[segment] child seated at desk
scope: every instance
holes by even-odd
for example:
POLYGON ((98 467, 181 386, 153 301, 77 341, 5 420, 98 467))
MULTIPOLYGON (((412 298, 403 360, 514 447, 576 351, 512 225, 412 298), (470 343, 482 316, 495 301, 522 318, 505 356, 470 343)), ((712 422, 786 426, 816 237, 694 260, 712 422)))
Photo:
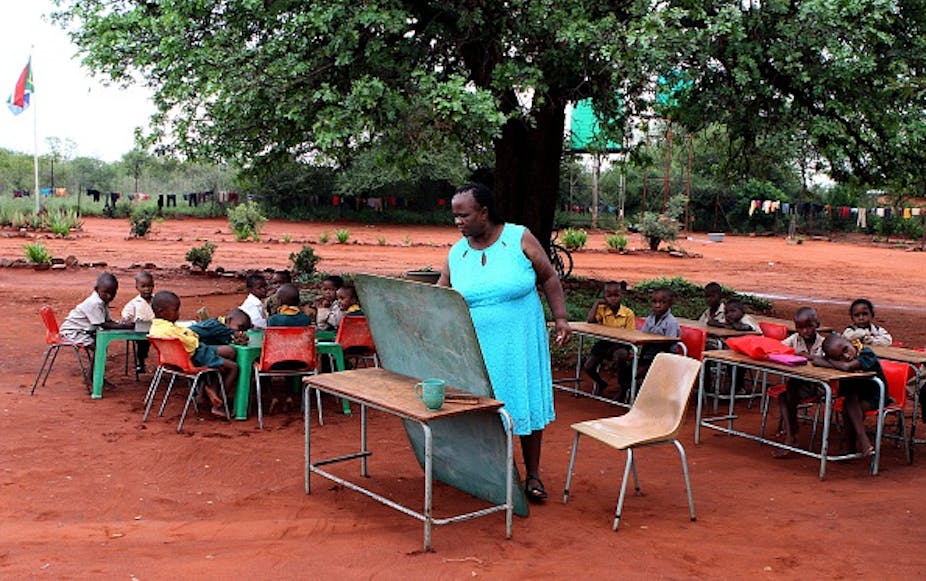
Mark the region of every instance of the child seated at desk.
POLYGON ((277 299, 276 293, 283 284, 292 284, 292 277, 290 272, 284 269, 275 271, 270 278, 268 282, 268 296, 265 302, 265 310, 268 317, 277 313, 280 305, 277 299))
POLYGON ((337 294, 337 300, 342 316, 363 316, 363 314, 356 291, 355 287, 351 285, 345 285, 338 289, 337 294))
MULTIPOLYGON (((142 270, 135 275, 135 287, 139 294, 126 304, 122 310, 122 317, 123 321, 135 323, 140 322, 150 323, 155 317, 150 305, 153 296, 154 282, 153 276, 146 271, 142 270)), ((135 352, 136 357, 135 368, 136 375, 146 372, 145 362, 149 353, 150 345, 146 340, 140 340, 135 342, 136 347, 135 352)))
POLYGON ((315 306, 317 310, 316 315, 317 329, 323 331, 331 331, 336 330, 342 316, 339 303, 337 299, 337 292, 344 284, 342 277, 335 275, 331 275, 322 280, 322 296, 317 302, 315 306))
POLYGON ((278 313, 270 316, 267 323, 267 327, 306 327, 311 325, 311 319, 300 308, 300 297, 299 288, 292 284, 282 284, 276 292, 276 302, 279 306, 278 313))
MULTIPOLYGON (((797 412, 798 406, 802 401, 818 398, 818 389, 815 383, 792 378, 786 381, 786 391, 780 394, 778 398, 781 431, 784 436, 784 443, 791 446, 796 446, 798 434, 797 412)), ((823 335, 817 332, 820 325, 815 308, 805 306, 798 308, 794 315, 794 321, 796 332, 782 340, 783 344, 794 349, 796 355, 801 355, 811 360, 823 356, 823 335)), ((788 456, 788 450, 776 449, 773 453, 774 457, 782 458, 788 456)))
POLYGON ((209 318, 195 323, 188 328, 199 336, 200 342, 209 345, 247 345, 250 340, 248 332, 252 327, 249 315, 241 309, 236 308, 229 312, 224 319, 218 318, 209 318))
MULTIPOLYGON (((107 272, 103 272, 97 278, 93 291, 89 297, 72 309, 59 327, 60 336, 75 344, 83 346, 92 351, 95 344, 95 334, 98 329, 127 329, 134 328, 134 321, 115 321, 111 319, 109 308, 110 304, 118 292, 118 282, 115 276, 107 272)), ((85 377, 84 381, 90 386, 91 377, 85 377)))
POLYGON ((731 299, 726 302, 724 316, 724 322, 718 322, 715 320, 710 320, 706 323, 711 326, 723 327, 740 331, 751 331, 760 332, 760 327, 757 320, 753 317, 745 313, 745 308, 742 302, 737 299, 731 299))
POLYGON ((885 329, 874 323, 874 306, 868 299, 860 298, 852 302, 849 310, 852 323, 844 331, 842 335, 849 341, 860 341, 865 345, 873 345, 890 346, 893 341, 891 334, 885 329))
POLYGON ((700 323, 714 326, 722 326, 726 323, 725 314, 725 305, 722 299, 722 288, 720 284, 716 282, 711 282, 704 286, 704 297, 707 307, 698 320, 700 323))
MULTIPOLYGON (((641 330, 645 333, 657 334, 679 339, 681 335, 680 324, 671 312, 671 308, 674 302, 674 294, 671 289, 662 286, 654 291, 652 297, 652 311, 647 317, 641 330)), ((644 345, 640 352, 637 377, 638 381, 644 377, 656 355, 661 352, 675 352, 675 344, 666 343, 654 345, 650 344, 644 345)))
MULTIPOLYGON (((840 380, 838 388, 839 396, 843 398, 843 415, 845 423, 848 427, 849 451, 860 451, 864 457, 874 455, 874 447, 868 437, 864 425, 864 411, 879 408, 880 390, 876 382, 870 377, 862 377, 840 380)), ((835 368, 844 371, 859 371, 874 372, 886 389, 887 383, 880 362, 872 350, 858 341, 850 341, 835 332, 825 338, 822 346, 823 356, 814 358, 814 365, 835 368)), ((885 405, 891 403, 891 398, 885 393, 885 405)))
MULTIPOLYGON (((149 336, 160 338, 179 338, 194 364, 203 367, 209 367, 220 371, 227 393, 235 386, 238 375, 235 350, 228 345, 210 345, 200 341, 199 336, 191 329, 178 326, 176 322, 179 318, 181 301, 178 296, 170 291, 160 291, 154 295, 151 305, 155 315, 149 336)), ((212 386, 204 385, 204 391, 212 406, 212 414, 226 418, 222 400, 212 386)))
MULTIPOLYGON (((585 371, 594 382, 593 393, 597 395, 604 394, 607 390, 607 383, 599 373, 599 366, 606 361, 614 361, 618 376, 618 397, 621 397, 630 384, 629 350, 614 342, 600 339, 592 346, 590 355, 584 367, 585 371)), ((587 322, 617 328, 635 329, 635 313, 622 303, 622 284, 614 280, 604 283, 603 298, 597 299, 588 312, 587 322)))
POLYGON ((268 293, 267 281, 261 273, 251 273, 246 278, 246 287, 249 292, 248 296, 239 308, 248 314, 254 328, 261 329, 266 328, 266 311, 263 302, 268 293))

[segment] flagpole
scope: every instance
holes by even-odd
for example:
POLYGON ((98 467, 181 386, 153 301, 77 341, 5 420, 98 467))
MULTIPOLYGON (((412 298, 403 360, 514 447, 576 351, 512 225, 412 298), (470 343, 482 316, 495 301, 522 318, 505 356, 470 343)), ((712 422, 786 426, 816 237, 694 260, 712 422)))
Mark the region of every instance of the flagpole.
MULTIPOLYGON (((32 107, 34 124, 34 182, 35 214, 37 217, 41 209, 41 192, 39 186, 38 159, 37 112, 37 106, 36 102, 35 91, 33 90, 30 96, 30 102, 32 107)), ((32 64, 32 55, 30 52, 29 63, 30 70, 29 73, 31 77, 34 86, 34 80, 32 64)))

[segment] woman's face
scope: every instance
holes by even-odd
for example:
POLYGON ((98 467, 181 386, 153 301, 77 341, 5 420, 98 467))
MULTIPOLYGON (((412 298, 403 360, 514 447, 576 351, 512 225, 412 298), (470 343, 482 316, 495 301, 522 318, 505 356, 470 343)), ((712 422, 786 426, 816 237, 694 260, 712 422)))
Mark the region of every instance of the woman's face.
POLYGON ((471 192, 464 192, 453 196, 451 206, 455 224, 463 236, 469 237, 478 236, 484 233, 488 225, 488 213, 486 207, 480 207, 476 202, 471 192))

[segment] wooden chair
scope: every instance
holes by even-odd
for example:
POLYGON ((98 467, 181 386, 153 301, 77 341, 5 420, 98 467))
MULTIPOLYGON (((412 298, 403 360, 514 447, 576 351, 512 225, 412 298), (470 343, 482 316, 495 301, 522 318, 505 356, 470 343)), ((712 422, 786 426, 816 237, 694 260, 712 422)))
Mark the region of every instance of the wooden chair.
POLYGON ((650 368, 630 411, 622 416, 605 418, 573 424, 572 428, 576 430, 564 491, 564 505, 568 500, 570 487, 580 436, 584 434, 617 450, 626 450, 627 456, 612 529, 618 531, 628 482, 632 471, 635 491, 639 495, 640 489, 633 452, 637 448, 670 443, 674 444, 680 454, 691 521, 696 521, 695 512, 685 451, 677 437, 681 429, 691 391, 702 363, 692 358, 668 353, 658 353, 650 368))
MULTIPOLYGON (((261 377, 301 377, 317 373, 317 362, 314 327, 267 327, 264 333, 260 357, 254 364, 254 371, 259 428, 263 430, 262 413, 262 396, 261 377)), ((319 423, 323 424, 320 392, 316 391, 319 423)))
POLYGON ((59 326, 52 307, 46 305, 39 310, 39 314, 45 327, 46 333, 45 341, 47 345, 42 362, 31 388, 30 395, 34 394, 40 378, 42 378, 42 386, 44 387, 60 349, 64 347, 74 349, 83 379, 89 380, 89 371, 93 366, 92 358, 85 346, 76 344, 60 336, 59 326), (88 366, 84 367, 83 353, 88 359, 88 366))

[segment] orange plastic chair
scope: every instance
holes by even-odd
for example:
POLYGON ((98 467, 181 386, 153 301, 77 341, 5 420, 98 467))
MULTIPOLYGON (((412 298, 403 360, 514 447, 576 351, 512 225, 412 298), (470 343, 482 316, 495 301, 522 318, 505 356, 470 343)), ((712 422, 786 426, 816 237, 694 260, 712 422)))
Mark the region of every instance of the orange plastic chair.
POLYGON ((177 338, 163 338, 148 336, 148 340, 158 353, 159 365, 155 373, 145 398, 145 412, 143 418, 143 422, 147 420, 159 385, 165 373, 170 375, 171 379, 164 396, 158 415, 162 416, 177 377, 184 377, 190 381, 190 389, 176 431, 180 433, 191 403, 195 405, 194 396, 200 381, 203 377, 213 373, 218 377, 221 395, 225 411, 226 419, 230 417, 227 397, 223 380, 218 369, 207 367, 198 367, 194 365, 181 340, 177 338))
POLYGON ((789 334, 787 326, 776 323, 763 321, 759 321, 760 330, 764 336, 781 341, 785 339, 789 334))
MULTIPOLYGON (((315 327, 266 327, 264 334, 260 358, 254 363, 254 370, 259 429, 263 429, 262 412, 261 377, 300 377, 317 373, 315 334, 315 327)), ((320 392, 316 391, 319 423, 323 424, 320 392)))
POLYGON ((681 335, 680 340, 685 345, 687 356, 698 360, 702 359, 703 353, 706 347, 707 337, 707 332, 702 329, 681 325, 680 327, 681 335))
POLYGON ((69 347, 74 350, 83 378, 89 378, 88 372, 93 366, 88 350, 85 346, 76 344, 60 336, 59 326, 52 307, 45 305, 38 311, 45 327, 47 348, 44 353, 42 363, 31 388, 30 395, 34 394, 40 378, 44 375, 41 386, 44 386, 50 373, 59 351, 63 347, 69 347), (89 365, 85 368, 82 353, 86 355, 89 365))
POLYGON ((374 342, 365 316, 348 316, 343 317, 339 324, 335 340, 342 348, 345 356, 371 360, 375 368, 379 366, 374 342))

